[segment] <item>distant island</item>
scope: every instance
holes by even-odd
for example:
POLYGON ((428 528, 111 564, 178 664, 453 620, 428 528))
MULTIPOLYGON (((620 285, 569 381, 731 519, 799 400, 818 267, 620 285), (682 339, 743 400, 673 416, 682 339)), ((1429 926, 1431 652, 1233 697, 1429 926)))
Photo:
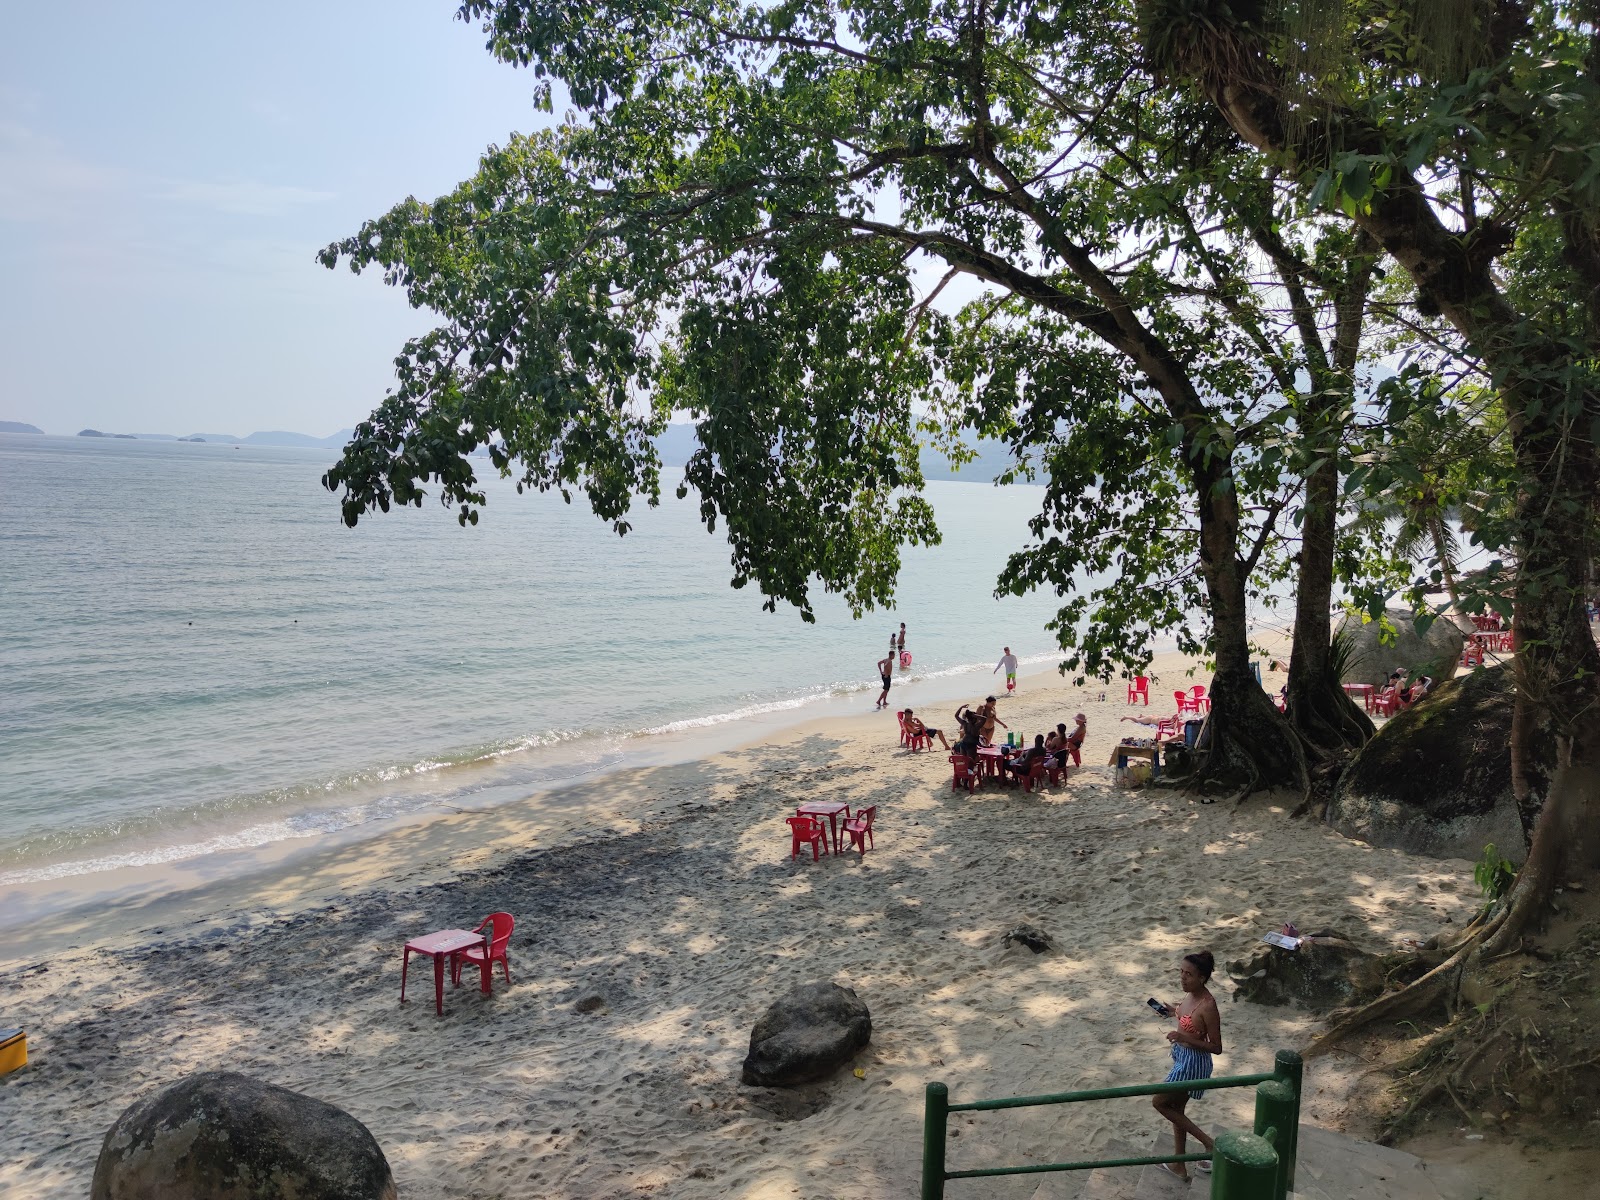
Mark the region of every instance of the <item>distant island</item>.
POLYGON ((30 424, 12 421, 0 421, 0 433, 43 434, 42 430, 30 424))

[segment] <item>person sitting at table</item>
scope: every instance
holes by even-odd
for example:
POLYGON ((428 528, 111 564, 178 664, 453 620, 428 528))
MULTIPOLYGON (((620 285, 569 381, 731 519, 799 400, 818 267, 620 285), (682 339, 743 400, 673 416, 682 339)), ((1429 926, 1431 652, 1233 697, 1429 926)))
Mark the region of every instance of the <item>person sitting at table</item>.
POLYGON ((1009 729, 1005 722, 998 718, 996 710, 996 696, 991 695, 986 698, 985 703, 979 711, 983 719, 983 723, 980 734, 983 744, 993 744, 995 728, 996 724, 1009 729))
POLYGON ((1427 694, 1433 682, 1430 676, 1423 674, 1412 681, 1409 687, 1402 689, 1399 694, 1401 702, 1408 706, 1414 705, 1427 694))
POLYGON ((954 717, 963 734, 954 747, 954 753, 974 758, 980 742, 983 719, 979 712, 964 703, 954 712, 954 717))
POLYGON ((937 738, 945 750, 950 750, 951 748, 942 731, 936 728, 927 727, 920 719, 915 717, 912 709, 908 708, 904 710, 905 722, 908 729, 914 736, 919 734, 930 739, 937 738))
POLYGON ((1045 750, 1053 757, 1064 747, 1066 738, 1066 727, 1064 723, 1058 723, 1054 730, 1048 731, 1045 736, 1045 750))
POLYGON ((1047 756, 1043 734, 1036 734, 1033 746, 1005 761, 1004 769, 1014 774, 1018 783, 1032 771, 1034 763, 1047 756))
POLYGON ((1081 749, 1087 733, 1087 725, 1085 713, 1079 712, 1074 717, 1075 724, 1074 731, 1064 736, 1063 752, 1059 761, 1062 766, 1066 765, 1065 754, 1070 753, 1074 766, 1081 766, 1081 749))

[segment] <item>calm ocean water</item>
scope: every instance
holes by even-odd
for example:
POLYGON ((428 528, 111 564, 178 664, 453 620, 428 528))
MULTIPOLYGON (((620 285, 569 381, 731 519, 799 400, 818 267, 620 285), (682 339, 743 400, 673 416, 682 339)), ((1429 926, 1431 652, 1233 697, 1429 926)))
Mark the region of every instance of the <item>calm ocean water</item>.
POLYGON ((871 715, 877 659, 897 622, 907 621, 915 667, 901 674, 897 698, 963 690, 955 677, 981 667, 968 690, 983 690, 1003 642, 1028 661, 1052 661, 1053 596, 994 599, 993 581, 1039 500, 1036 490, 954 482, 929 485, 946 544, 907 555, 897 609, 854 622, 841 605, 824 600, 811 627, 791 611, 763 612, 755 589, 731 590, 726 544, 700 527, 693 504, 667 499, 621 540, 582 508, 490 481, 491 501, 478 527, 465 529, 434 503, 345 527, 319 478, 333 451, 0 435, 0 884, 28 884, 300 839, 450 806, 477 807, 527 795, 576 776, 669 754, 687 758, 712 735, 739 742, 773 723, 842 709, 871 715))

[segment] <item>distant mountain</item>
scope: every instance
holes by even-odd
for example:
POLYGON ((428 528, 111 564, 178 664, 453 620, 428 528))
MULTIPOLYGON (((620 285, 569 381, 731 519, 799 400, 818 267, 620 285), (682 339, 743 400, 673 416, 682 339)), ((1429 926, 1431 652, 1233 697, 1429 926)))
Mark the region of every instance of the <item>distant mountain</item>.
MULTIPOLYGON (((309 447, 343 447, 353 435, 353 429, 345 429, 328 436, 319 438, 295 432, 281 431, 256 432, 241 440, 246 444, 259 445, 309 447)), ((211 435, 203 435, 209 439, 211 435)))
POLYGON ((30 424, 20 422, 0 420, 0 433, 44 434, 42 430, 30 424))

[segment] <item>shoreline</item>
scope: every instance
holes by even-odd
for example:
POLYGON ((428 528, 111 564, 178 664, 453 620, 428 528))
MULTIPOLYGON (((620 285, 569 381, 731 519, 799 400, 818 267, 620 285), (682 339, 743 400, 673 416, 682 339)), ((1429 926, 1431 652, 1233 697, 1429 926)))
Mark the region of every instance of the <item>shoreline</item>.
MULTIPOLYGON (((594 763, 567 762, 567 770, 534 787, 522 781, 498 784, 488 779, 473 791, 471 805, 442 801, 329 829, 260 839, 253 844, 234 845, 241 831, 225 825, 196 831, 201 840, 170 849, 223 843, 198 853, 152 853, 150 861, 66 873, 47 866, 42 877, 8 882, 6 874, 33 874, 25 868, 0 873, 0 966, 8 960, 10 947, 26 940, 30 928, 47 921, 72 927, 72 915, 159 905, 164 911, 186 895, 201 896, 251 879, 300 869, 325 857, 402 835, 415 828, 471 812, 492 812, 520 807, 548 808, 557 839, 586 816, 571 812, 569 794, 599 780, 632 771, 674 766, 755 748, 820 723, 867 719, 873 710, 865 707, 877 684, 809 699, 795 705, 775 704, 751 715, 693 717, 614 741, 615 750, 594 763)), ((1004 683, 982 673, 982 667, 961 667, 896 681, 890 706, 942 705, 972 698, 972 685, 987 680, 979 690, 1004 683)), ((1068 687, 1056 674, 1053 654, 1022 663, 1018 687, 1068 687)), ((1158 652, 1156 664, 1186 662, 1173 649, 1158 652)), ((318 809, 308 807, 275 816, 274 825, 318 809)), ((628 814, 605 812, 604 818, 627 828, 628 814)), ((1121 681, 1106 688, 1108 698, 1122 687, 1121 681)), ((544 748, 560 754, 566 747, 544 748)))
MULTIPOLYGON (((507 1194, 905 1200, 915 1196, 923 1084, 942 1078, 960 1100, 1149 1081, 1166 1073, 1165 1044, 1143 998, 1174 994, 1176 956, 1201 944, 1215 952, 1228 1052, 1218 1070, 1253 1070, 1279 1046, 1301 1044, 1318 1021, 1308 1012, 1227 1003, 1224 967, 1284 919, 1354 929, 1375 949, 1471 916, 1471 866, 1374 849, 1298 821, 1270 796, 1237 808, 1115 786, 1105 762, 1129 708, 1034 678, 1001 705, 1002 718, 1025 732, 1088 712, 1084 767, 1045 793, 951 791, 947 755, 900 750, 892 714, 812 722, 747 749, 587 780, 563 794, 568 826, 533 806, 454 814, 262 873, 161 900, 108 906, 44 924, 0 972, 8 1018, 29 1028, 30 1067, 1 1081, 20 1154, 0 1166, 0 1190, 21 1197, 84 1193, 104 1132, 126 1105, 192 1071, 230 1067, 339 1105, 374 1132, 406 1197, 448 1196, 489 1177, 507 1194), (752 1023, 782 990, 818 978, 853 987, 873 1012, 873 1039, 850 1069, 803 1089, 744 1088, 737 1079, 752 1023), (510 987, 452 989, 436 1018, 423 967, 410 1003, 397 1005, 402 942, 432 929, 470 925, 499 908, 514 913, 510 987), (817 796, 880 806, 872 852, 791 862, 784 815, 817 796), (1055 948, 1039 956, 1002 938, 1022 921, 1046 930, 1055 948)), ((952 1162, 963 1167, 1054 1161, 1064 1141, 1094 1154, 1114 1140, 1148 1143, 1159 1126, 1143 1103, 995 1114, 993 1123, 953 1122, 952 1162)), ((1308 1071, 1307 1119, 1336 1124, 1364 1064, 1333 1055, 1308 1071)), ((1248 1096, 1196 1106, 1205 1128, 1247 1126, 1248 1096)), ((1039 1184, 1024 1176, 984 1194, 1026 1200, 1039 1184)))

